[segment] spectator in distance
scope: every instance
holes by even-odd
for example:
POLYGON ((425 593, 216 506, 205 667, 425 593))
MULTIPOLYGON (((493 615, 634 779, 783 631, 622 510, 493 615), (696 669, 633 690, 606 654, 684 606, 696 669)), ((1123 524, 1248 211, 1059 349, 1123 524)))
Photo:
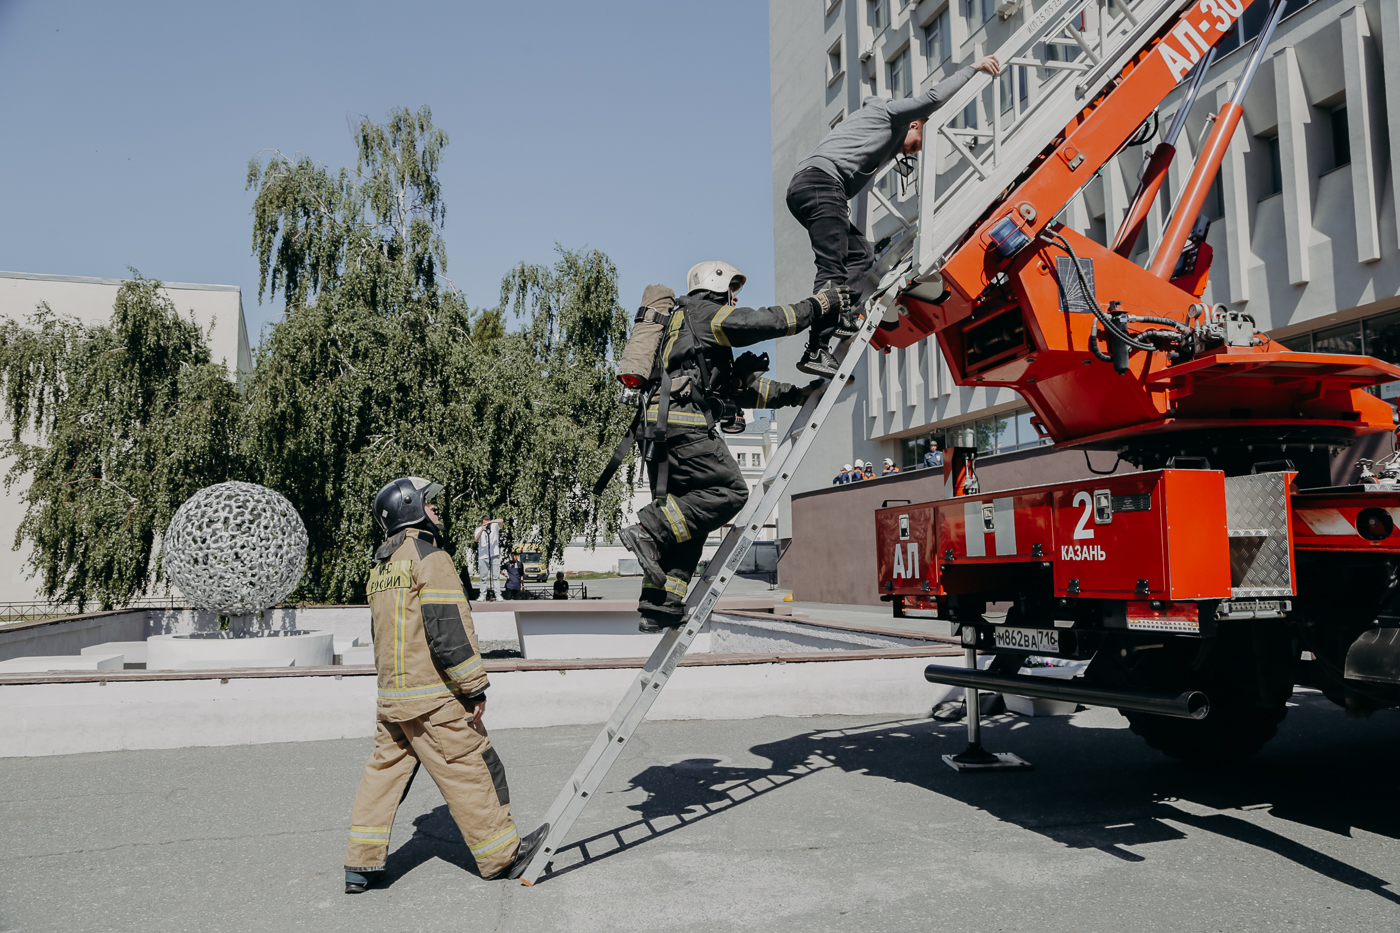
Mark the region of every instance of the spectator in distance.
POLYGON ((563 571, 558 571, 553 586, 553 599, 558 600, 568 600, 569 586, 567 582, 563 571))
POLYGON ((864 461, 860 459, 856 459, 854 467, 849 476, 849 482, 855 482, 865 479, 864 468, 864 461))
POLYGON ((900 469, 896 466, 891 458, 885 458, 883 462, 882 476, 901 473, 900 469))
POLYGON ((476 530, 474 536, 478 554, 478 573, 482 583, 481 589, 483 597, 487 602, 497 600, 498 580, 500 569, 500 530, 503 525, 503 520, 498 518, 482 518, 480 526, 476 530))
POLYGON ((943 454, 938 445, 937 440, 930 440, 930 450, 924 455, 923 464, 924 468, 943 467, 943 454))
POLYGON ((852 465, 848 463, 844 465, 842 469, 833 480, 833 484, 846 484, 850 482, 850 474, 852 470, 852 465))
POLYGON ((873 461, 865 462, 862 479, 874 479, 873 465, 873 461))
POLYGON ((507 561, 502 570, 506 577, 504 592, 504 598, 508 600, 519 600, 522 596, 524 567, 518 552, 513 552, 509 561, 507 561))

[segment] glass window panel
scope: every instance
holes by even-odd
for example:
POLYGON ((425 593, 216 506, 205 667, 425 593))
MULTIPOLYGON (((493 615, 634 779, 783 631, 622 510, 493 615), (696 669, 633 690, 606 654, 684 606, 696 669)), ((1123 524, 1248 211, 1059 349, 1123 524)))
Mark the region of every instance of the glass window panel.
POLYGON ((1369 355, 1390 363, 1400 363, 1400 312, 1394 312, 1365 321, 1365 352, 1369 355))
POLYGON ((1017 444, 1019 450, 1038 446, 1039 442, 1038 434, 1030 422, 1033 414, 1029 409, 1015 415, 1017 444))
POLYGON ((1301 352, 1312 352, 1312 333, 1305 333, 1281 339, 1277 341, 1290 350, 1301 352))
POLYGON ((1357 322, 1313 333, 1314 351, 1322 353, 1359 354, 1363 353, 1361 325, 1357 322))
POLYGON ((995 435, 994 448, 996 453, 1007 453, 1016 450, 1016 420, 1014 416, 995 419, 994 424, 995 435))
POLYGON ((949 11, 945 8, 924 27, 924 54, 928 70, 932 71, 951 57, 951 36, 949 26, 949 11))
POLYGON ((1334 108, 1330 116, 1334 168, 1349 164, 1351 160, 1349 132, 1346 106, 1334 108))

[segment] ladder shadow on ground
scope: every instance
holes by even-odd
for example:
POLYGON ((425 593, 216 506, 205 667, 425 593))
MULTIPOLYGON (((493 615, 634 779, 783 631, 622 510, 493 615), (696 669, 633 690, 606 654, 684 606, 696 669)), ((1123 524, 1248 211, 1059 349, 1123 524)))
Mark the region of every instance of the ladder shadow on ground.
POLYGON ((1396 878, 1382 878, 1249 820, 1248 811, 1265 811, 1272 817, 1345 837, 1356 830, 1400 840, 1400 807, 1385 794, 1357 794, 1357 787, 1383 788, 1400 765, 1400 716, 1379 715, 1370 721, 1352 720, 1319 696, 1298 696, 1276 739, 1259 754, 1235 765, 1213 769, 1191 768, 1159 754, 1125 728, 1096 728, 1072 724, 1068 718, 1026 719, 1009 714, 984 721, 984 741, 991 750, 1016 752, 1037 765, 1032 772, 961 774, 946 768, 939 756, 961 750, 966 740, 963 725, 926 719, 890 721, 845 729, 807 732, 748 750, 774 763, 770 768, 730 767, 711 757, 642 769, 623 792, 644 789, 647 799, 630 807, 640 814, 636 820, 561 847, 545 880, 594 864, 782 789, 805 777, 832 768, 916 786, 976 808, 1073 849, 1092 849, 1128 862, 1149 862, 1154 844, 1183 840, 1194 831, 1210 833, 1277 856, 1337 883, 1400 904, 1396 878))
POLYGON ((1248 811, 1261 810, 1276 818, 1350 838, 1353 829, 1400 840, 1400 807, 1388 793, 1357 794, 1357 788, 1385 788, 1400 765, 1400 717, 1383 715, 1369 721, 1346 720, 1342 711, 1318 696, 1299 696, 1274 741, 1256 756, 1234 765, 1212 769, 1190 768, 1153 750, 1125 728, 1088 728, 1071 724, 1067 717, 1030 719, 1007 715, 984 721, 983 744, 993 751, 1014 751, 1037 766, 1034 771, 973 774, 953 772, 939 756, 961 750, 967 740, 962 724, 925 720, 884 723, 843 730, 807 733, 749 749, 781 769, 791 762, 818 758, 842 770, 917 786, 964 803, 1073 849, 1094 849, 1128 862, 1149 861, 1153 844, 1185 839, 1191 830, 1211 833, 1278 856, 1338 883, 1400 903, 1400 876, 1381 878, 1249 820, 1248 811))
POLYGON ((652 765, 633 777, 622 793, 643 789, 647 795, 644 801, 629 807, 641 814, 637 820, 562 846, 541 881, 561 876, 631 850, 641 845, 706 819, 723 814, 827 768, 831 763, 818 759, 771 768, 753 768, 725 766, 716 758, 694 758, 668 765, 652 765))

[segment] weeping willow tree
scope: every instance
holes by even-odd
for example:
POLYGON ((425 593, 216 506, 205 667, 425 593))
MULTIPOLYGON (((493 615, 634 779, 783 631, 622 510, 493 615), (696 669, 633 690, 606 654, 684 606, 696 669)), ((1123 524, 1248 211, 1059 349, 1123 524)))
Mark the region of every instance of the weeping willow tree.
POLYGON ((0 443, 0 454, 15 458, 5 478, 6 489, 18 486, 26 511, 13 545, 30 542, 29 564, 48 598, 85 607, 93 602, 107 609, 147 593, 164 580, 155 546, 178 506, 201 487, 227 479, 240 468, 234 449, 241 402, 225 368, 211 362, 206 336, 192 319, 181 318, 158 282, 137 275, 120 286, 109 322, 95 325, 59 315, 43 304, 24 321, 0 322, 0 383, 10 435, 0 443))
POLYGON ((360 123, 356 166, 334 172, 306 157, 291 160, 278 153, 249 164, 247 186, 255 190, 253 247, 261 268, 259 297, 283 292, 286 317, 267 334, 249 384, 241 454, 258 480, 288 496, 306 521, 310 540, 304 595, 327 600, 360 601, 371 554, 379 538, 368 507, 375 492, 390 479, 405 474, 429 477, 448 488, 443 518, 451 545, 464 565, 480 517, 503 517, 514 541, 532 540, 557 557, 570 539, 615 531, 621 515, 621 493, 597 500, 586 489, 600 470, 627 416, 616 407, 609 363, 626 333, 626 320, 617 299, 616 270, 602 253, 563 251, 554 268, 521 265, 504 278, 500 306, 476 311, 443 278, 447 258, 441 234, 446 213, 436 172, 448 140, 424 109, 391 111, 385 124, 360 123))

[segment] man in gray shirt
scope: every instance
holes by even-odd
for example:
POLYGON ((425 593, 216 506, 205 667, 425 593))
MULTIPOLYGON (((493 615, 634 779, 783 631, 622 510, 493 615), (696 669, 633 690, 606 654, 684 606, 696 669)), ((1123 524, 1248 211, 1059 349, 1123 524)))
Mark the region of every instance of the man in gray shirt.
MULTIPOLYGON (((834 127, 812 153, 800 162, 785 196, 790 212, 808 231, 817 266, 815 291, 830 281, 850 287, 853 307, 863 300, 868 289, 863 279, 875 261, 870 242, 850 220, 848 202, 865 188, 881 168, 898 155, 913 155, 922 149, 924 126, 929 115, 970 80, 977 70, 996 76, 1002 66, 994 56, 988 56, 962 68, 921 95, 895 100, 869 96, 859 110, 834 127)), ((835 329, 819 332, 813 327, 806 350, 797 368, 804 373, 831 378, 836 372, 838 364, 826 346, 835 329)))

